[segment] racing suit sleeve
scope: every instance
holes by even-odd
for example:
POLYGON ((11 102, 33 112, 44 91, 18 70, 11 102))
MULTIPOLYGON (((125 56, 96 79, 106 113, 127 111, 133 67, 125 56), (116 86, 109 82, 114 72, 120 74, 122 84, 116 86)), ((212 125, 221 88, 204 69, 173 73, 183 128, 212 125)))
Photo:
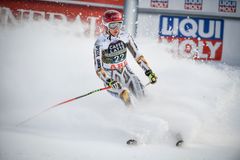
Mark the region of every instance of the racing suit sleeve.
POLYGON ((94 57, 94 62, 96 73, 99 78, 105 82, 110 78, 106 73, 103 68, 102 63, 102 50, 101 45, 97 42, 99 41, 97 41, 94 46, 94 51, 93 49, 94 57))
POLYGON ((140 54, 138 48, 131 35, 129 35, 129 40, 127 44, 127 47, 133 56, 135 60, 144 71, 145 73, 148 70, 150 70, 150 68, 147 62, 142 54, 140 54))

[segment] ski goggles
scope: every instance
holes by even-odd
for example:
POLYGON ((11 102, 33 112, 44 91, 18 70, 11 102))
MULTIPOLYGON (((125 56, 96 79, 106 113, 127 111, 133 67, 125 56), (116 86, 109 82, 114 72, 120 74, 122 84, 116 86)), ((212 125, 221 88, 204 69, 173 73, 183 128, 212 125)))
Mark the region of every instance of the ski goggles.
POLYGON ((114 29, 123 27, 122 26, 122 22, 112 22, 114 23, 109 23, 108 26, 109 29, 114 29))

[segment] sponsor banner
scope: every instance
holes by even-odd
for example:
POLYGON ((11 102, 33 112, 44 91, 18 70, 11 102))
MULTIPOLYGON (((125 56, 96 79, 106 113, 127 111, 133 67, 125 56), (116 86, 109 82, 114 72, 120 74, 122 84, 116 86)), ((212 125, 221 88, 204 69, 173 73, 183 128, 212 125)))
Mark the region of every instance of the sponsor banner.
POLYGON ((177 45, 177 49, 179 54, 185 57, 190 57, 196 60, 213 60, 220 61, 222 57, 223 39, 224 21, 221 19, 202 18, 198 18, 194 17, 195 18, 180 16, 160 16, 159 35, 161 42, 170 42, 177 45))
MULTIPOLYGON (((68 22, 79 23, 84 28, 80 28, 85 32, 86 35, 92 35, 99 34, 101 28, 97 26, 101 26, 101 17, 106 10, 111 9, 109 8, 99 7, 95 6, 79 5, 69 3, 63 3, 56 1, 57 2, 51 1, 37 1, 21 0, 23 1, 15 0, 10 1, 6 0, 0 0, 0 23, 3 24, 12 23, 14 24, 20 21, 25 21, 40 20, 44 19, 46 20, 55 22, 55 21, 64 23, 68 22)), ((121 9, 117 9, 118 11, 123 12, 121 9)))
POLYGON ((150 6, 154 8, 168 8, 168 5, 169 1, 167 0, 151 0, 150 6))
POLYGON ((218 11, 221 12, 226 12, 235 13, 237 9, 237 1, 235 0, 219 0, 219 4, 218 11))
POLYGON ((185 0, 184 7, 184 9, 189 10, 202 10, 203 0, 185 0))
MULTIPOLYGON (((124 4, 124 0, 67 0, 70 1, 74 1, 85 2, 96 3, 107 4, 114 5, 118 5, 123 6, 124 4)), ((57 0, 55 1, 59 2, 62 0, 57 0)), ((52 0, 48 0, 50 1, 52 0)))

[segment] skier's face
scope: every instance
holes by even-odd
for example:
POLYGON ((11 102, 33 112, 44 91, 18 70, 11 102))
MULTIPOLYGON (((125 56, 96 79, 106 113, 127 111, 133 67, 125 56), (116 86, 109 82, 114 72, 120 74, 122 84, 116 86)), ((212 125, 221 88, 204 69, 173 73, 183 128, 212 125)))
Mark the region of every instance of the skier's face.
POLYGON ((110 35, 117 36, 120 30, 119 28, 114 28, 116 29, 109 29, 109 32, 112 34, 110 35))
POLYGON ((113 36, 116 36, 119 32, 122 26, 122 22, 113 22, 115 23, 110 23, 108 27, 110 32, 113 36))

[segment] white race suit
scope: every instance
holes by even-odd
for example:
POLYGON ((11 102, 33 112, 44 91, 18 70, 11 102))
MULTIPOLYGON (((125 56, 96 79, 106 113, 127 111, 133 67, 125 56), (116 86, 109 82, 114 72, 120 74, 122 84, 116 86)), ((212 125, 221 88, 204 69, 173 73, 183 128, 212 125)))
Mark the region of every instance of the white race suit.
POLYGON ((116 37, 106 33, 102 33, 97 39, 95 43, 94 50, 94 55, 95 69, 98 76, 106 84, 106 80, 110 78, 122 84, 122 88, 118 89, 113 89, 107 90, 112 94, 116 96, 121 98, 121 94, 122 94, 124 90, 129 90, 131 94, 132 94, 137 98, 141 98, 144 94, 143 86, 139 79, 131 70, 126 59, 127 55, 127 49, 128 49, 138 64, 140 65, 144 72, 150 69, 147 63, 144 58, 140 53, 131 35, 121 29, 119 33, 116 37))

